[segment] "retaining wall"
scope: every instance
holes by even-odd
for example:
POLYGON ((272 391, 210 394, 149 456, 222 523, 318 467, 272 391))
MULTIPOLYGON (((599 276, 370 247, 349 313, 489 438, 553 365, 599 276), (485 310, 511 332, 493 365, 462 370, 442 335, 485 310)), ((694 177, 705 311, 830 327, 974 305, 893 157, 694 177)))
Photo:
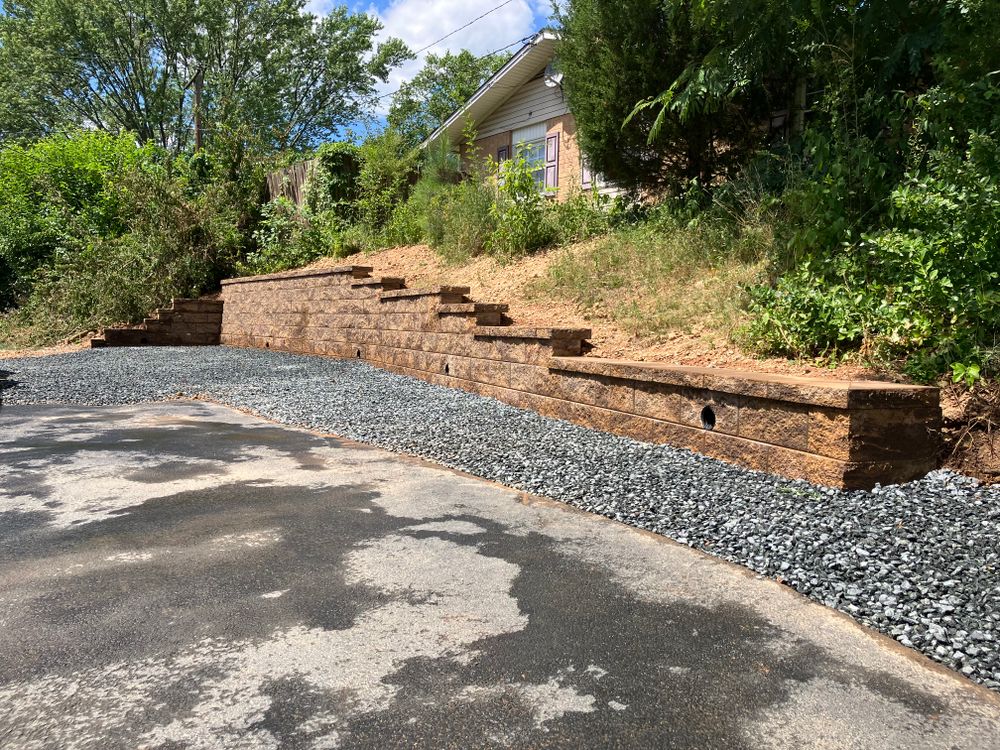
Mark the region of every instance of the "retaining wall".
POLYGON ((402 278, 372 278, 368 267, 352 266, 318 271, 301 271, 223 281, 222 344, 363 359, 380 367, 442 385, 457 387, 551 416, 646 441, 675 445, 752 468, 837 487, 863 488, 915 478, 936 467, 941 410, 938 389, 876 382, 836 381, 736 371, 606 360, 584 356, 589 330, 511 326, 505 304, 470 302, 467 288, 406 289, 402 278))
POLYGON ((170 307, 157 309, 139 325, 105 329, 91 341, 92 348, 124 346, 172 346, 181 345, 202 346, 219 344, 222 329, 223 305, 221 300, 173 299, 170 307))

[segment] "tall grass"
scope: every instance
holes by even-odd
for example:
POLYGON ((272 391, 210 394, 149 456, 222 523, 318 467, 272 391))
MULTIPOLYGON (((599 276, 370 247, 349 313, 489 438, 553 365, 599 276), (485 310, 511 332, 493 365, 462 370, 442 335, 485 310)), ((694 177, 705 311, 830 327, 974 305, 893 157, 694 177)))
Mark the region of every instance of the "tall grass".
POLYGON ((664 209, 646 221, 616 230, 585 243, 562 250, 538 287, 539 291, 576 302, 585 309, 609 319, 636 336, 656 338, 675 330, 731 338, 744 320, 749 288, 766 280, 774 239, 770 225, 759 220, 736 222, 719 214, 708 220, 688 223, 664 209))

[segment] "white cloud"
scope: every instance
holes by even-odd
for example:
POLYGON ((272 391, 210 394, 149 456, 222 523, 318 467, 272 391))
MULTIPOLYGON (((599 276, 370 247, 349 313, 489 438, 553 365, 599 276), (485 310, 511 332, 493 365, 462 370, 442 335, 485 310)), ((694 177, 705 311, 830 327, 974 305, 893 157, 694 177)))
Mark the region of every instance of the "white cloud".
MULTIPOLYGON (((497 6, 503 0, 397 0, 365 6, 360 0, 348 0, 352 12, 365 12, 379 19, 383 26, 378 36, 379 40, 395 37, 401 39, 413 52, 433 44, 415 59, 392 71, 388 82, 378 87, 379 96, 389 94, 413 77, 421 68, 427 54, 467 49, 477 54, 486 54, 533 34, 547 23, 552 10, 551 0, 514 0, 437 44, 439 39, 497 6)), ((308 0, 304 9, 321 17, 345 0, 308 0)), ((387 96, 380 100, 376 115, 384 118, 391 99, 387 96)), ((519 45, 514 44, 508 51, 515 52, 519 45)))
MULTIPOLYGON (((534 33, 542 23, 537 19, 547 17, 548 7, 546 0, 513 0, 505 6, 433 46, 414 60, 393 71, 387 84, 380 88, 380 94, 395 91, 400 85, 414 76, 423 65, 423 59, 429 51, 438 54, 466 49, 478 54, 485 54, 534 33)), ((445 35, 495 7, 501 0, 396 0, 380 10, 372 6, 368 12, 378 17, 385 28, 379 33, 382 38, 399 37, 414 51, 432 44, 445 35)), ((388 108, 389 98, 381 100, 383 112, 388 108)))

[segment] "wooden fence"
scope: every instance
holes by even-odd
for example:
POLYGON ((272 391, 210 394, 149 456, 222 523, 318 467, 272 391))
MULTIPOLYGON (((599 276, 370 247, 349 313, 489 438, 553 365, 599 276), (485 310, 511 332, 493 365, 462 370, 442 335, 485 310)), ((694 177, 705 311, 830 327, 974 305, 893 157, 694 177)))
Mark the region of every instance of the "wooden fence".
POLYGON ((303 205, 305 198, 305 184, 315 164, 315 160, 306 160, 276 171, 267 175, 267 186, 268 200, 273 200, 280 196, 286 197, 299 206, 303 205))

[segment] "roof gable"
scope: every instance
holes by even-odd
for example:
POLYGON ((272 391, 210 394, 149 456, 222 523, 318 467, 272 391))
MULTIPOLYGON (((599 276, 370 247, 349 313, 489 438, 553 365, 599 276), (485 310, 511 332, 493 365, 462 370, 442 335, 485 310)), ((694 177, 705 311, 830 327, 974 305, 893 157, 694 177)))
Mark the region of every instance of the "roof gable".
POLYGON ((513 56, 494 76, 489 79, 453 114, 420 145, 425 148, 446 137, 452 144, 460 142, 466 121, 482 122, 492 114, 522 87, 538 75, 554 58, 558 35, 551 31, 541 31, 513 56))

